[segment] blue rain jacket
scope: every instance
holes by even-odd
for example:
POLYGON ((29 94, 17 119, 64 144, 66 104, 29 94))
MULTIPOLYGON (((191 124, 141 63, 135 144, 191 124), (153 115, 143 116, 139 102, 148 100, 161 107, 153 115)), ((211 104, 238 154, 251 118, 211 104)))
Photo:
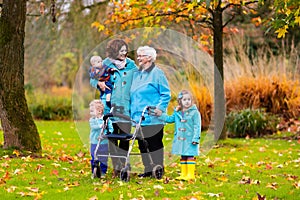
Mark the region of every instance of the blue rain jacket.
POLYGON ((200 113, 197 109, 196 105, 194 105, 184 112, 174 110, 173 114, 170 116, 163 114, 161 118, 165 120, 165 122, 170 123, 174 123, 175 121, 175 130, 173 142, 172 147, 172 154, 187 156, 194 156, 199 155, 199 145, 201 133, 201 117, 200 113), (197 144, 196 145, 192 144, 192 142, 196 142, 197 144))
MULTIPOLYGON (((89 122, 90 126, 90 143, 93 144, 97 144, 99 140, 98 141, 101 132, 104 125, 104 120, 101 118, 90 118, 89 122)), ((113 128, 112 123, 109 119, 107 125, 109 132, 113 133, 113 128)), ((108 144, 108 140, 103 138, 100 144, 108 144)), ((105 135, 107 133, 107 129, 105 129, 104 132, 105 135)))
MULTIPOLYGON (((113 89, 111 97, 111 105, 115 104, 117 106, 122 106, 125 108, 121 110, 120 109, 120 113, 125 115, 130 116, 130 88, 132 83, 133 73, 137 71, 138 70, 136 65, 135 65, 134 61, 129 58, 126 58, 126 65, 124 69, 120 69, 120 70, 113 64, 109 58, 107 58, 103 60, 103 65, 116 69, 116 70, 112 76, 111 74, 110 80, 113 84, 113 89)), ((98 79, 90 79, 90 83, 92 87, 97 88, 98 79)), ((110 118, 114 121, 113 122, 122 121, 124 120, 119 120, 115 118, 110 118)), ((106 106, 105 102, 105 98, 104 96, 101 100, 103 101, 105 106, 106 106)), ((106 113, 110 110, 106 108, 105 108, 105 113, 106 113)))
MULTIPOLYGON (((171 97, 170 92, 168 81, 163 71, 157 67, 153 63, 151 67, 146 70, 141 70, 141 69, 134 73, 133 77, 133 81, 130 92, 131 108, 131 118, 137 122, 138 122, 141 116, 143 110, 145 106, 154 106, 159 109, 164 113, 165 113, 171 97)), ((145 120, 141 122, 143 126, 159 124, 163 124, 165 123, 156 116, 145 114, 145 120)))

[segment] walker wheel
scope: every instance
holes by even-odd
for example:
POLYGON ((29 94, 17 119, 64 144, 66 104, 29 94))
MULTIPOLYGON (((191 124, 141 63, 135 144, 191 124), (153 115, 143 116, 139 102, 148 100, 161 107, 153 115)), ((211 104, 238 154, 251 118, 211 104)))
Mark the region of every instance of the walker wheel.
POLYGON ((161 165, 157 165, 153 168, 152 172, 152 176, 157 179, 162 179, 163 175, 163 167, 161 165))
POLYGON ((120 173, 120 177, 121 181, 128 182, 130 178, 130 175, 129 168, 125 167, 126 168, 122 168, 120 173))
POLYGON ((101 176, 101 171, 99 166, 96 166, 93 170, 93 172, 92 177, 95 178, 100 178, 101 176))

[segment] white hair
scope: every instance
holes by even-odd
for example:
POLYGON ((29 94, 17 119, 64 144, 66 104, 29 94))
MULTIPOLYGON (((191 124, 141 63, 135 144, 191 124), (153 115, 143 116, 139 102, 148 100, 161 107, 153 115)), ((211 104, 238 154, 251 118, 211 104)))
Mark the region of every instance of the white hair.
POLYGON ((155 61, 157 56, 156 51, 153 47, 146 46, 142 46, 137 49, 137 54, 141 54, 141 51, 143 55, 146 55, 151 57, 153 62, 155 61))
POLYGON ((99 56, 92 56, 90 59, 91 66, 92 65, 96 64, 94 63, 100 61, 102 62, 102 58, 99 56))

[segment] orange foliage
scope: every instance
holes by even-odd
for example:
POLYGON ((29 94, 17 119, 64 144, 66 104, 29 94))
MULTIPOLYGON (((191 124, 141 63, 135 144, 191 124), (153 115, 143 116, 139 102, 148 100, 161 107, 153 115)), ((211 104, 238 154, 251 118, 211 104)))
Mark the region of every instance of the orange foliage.
POLYGON ((203 86, 199 86, 196 82, 191 82, 193 83, 190 83, 191 90, 193 94, 195 99, 195 103, 197 106, 201 114, 202 122, 202 129, 207 129, 209 126, 211 120, 212 110, 212 100, 209 92, 207 88, 203 86))
POLYGON ((72 89, 71 89, 67 87, 58 87, 54 86, 50 89, 52 90, 50 91, 53 96, 67 97, 71 97, 72 93, 72 89))
POLYGON ((226 81, 225 86, 226 100, 227 112, 234 110, 239 110, 247 108, 262 108, 266 109, 266 112, 270 112, 276 114, 282 115, 287 118, 295 118, 300 116, 300 87, 299 82, 285 79, 281 79, 277 77, 273 77, 271 78, 262 76, 257 78, 249 77, 241 77, 234 81, 226 81))

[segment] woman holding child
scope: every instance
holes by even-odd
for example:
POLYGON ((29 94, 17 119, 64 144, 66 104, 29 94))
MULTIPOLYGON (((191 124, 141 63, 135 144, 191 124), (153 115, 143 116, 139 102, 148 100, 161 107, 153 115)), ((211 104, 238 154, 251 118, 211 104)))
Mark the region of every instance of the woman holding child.
MULTIPOLYGON (((126 42, 120 39, 115 39, 108 42, 106 49, 107 57, 103 61, 103 65, 113 69, 113 75, 111 75, 110 80, 108 80, 112 82, 113 86, 111 97, 111 103, 112 107, 116 108, 115 112, 125 115, 130 116, 130 88, 132 83, 133 73, 138 70, 134 62, 134 61, 127 57, 128 51, 128 46, 126 42)), ((111 140, 109 144, 109 151, 114 155, 119 155, 126 156, 129 148, 129 141, 125 141, 111 140)), ((114 130, 113 134, 130 133, 131 129, 131 123, 127 121, 120 119, 114 118, 112 121, 114 130)), ((125 163, 125 159, 112 158, 112 160, 114 171, 114 175, 118 176, 125 163)), ((103 91, 109 87, 103 81, 99 81, 96 79, 90 79, 90 83, 93 87, 97 88, 97 86, 103 91)), ((107 113, 107 107, 106 110, 107 113)))

